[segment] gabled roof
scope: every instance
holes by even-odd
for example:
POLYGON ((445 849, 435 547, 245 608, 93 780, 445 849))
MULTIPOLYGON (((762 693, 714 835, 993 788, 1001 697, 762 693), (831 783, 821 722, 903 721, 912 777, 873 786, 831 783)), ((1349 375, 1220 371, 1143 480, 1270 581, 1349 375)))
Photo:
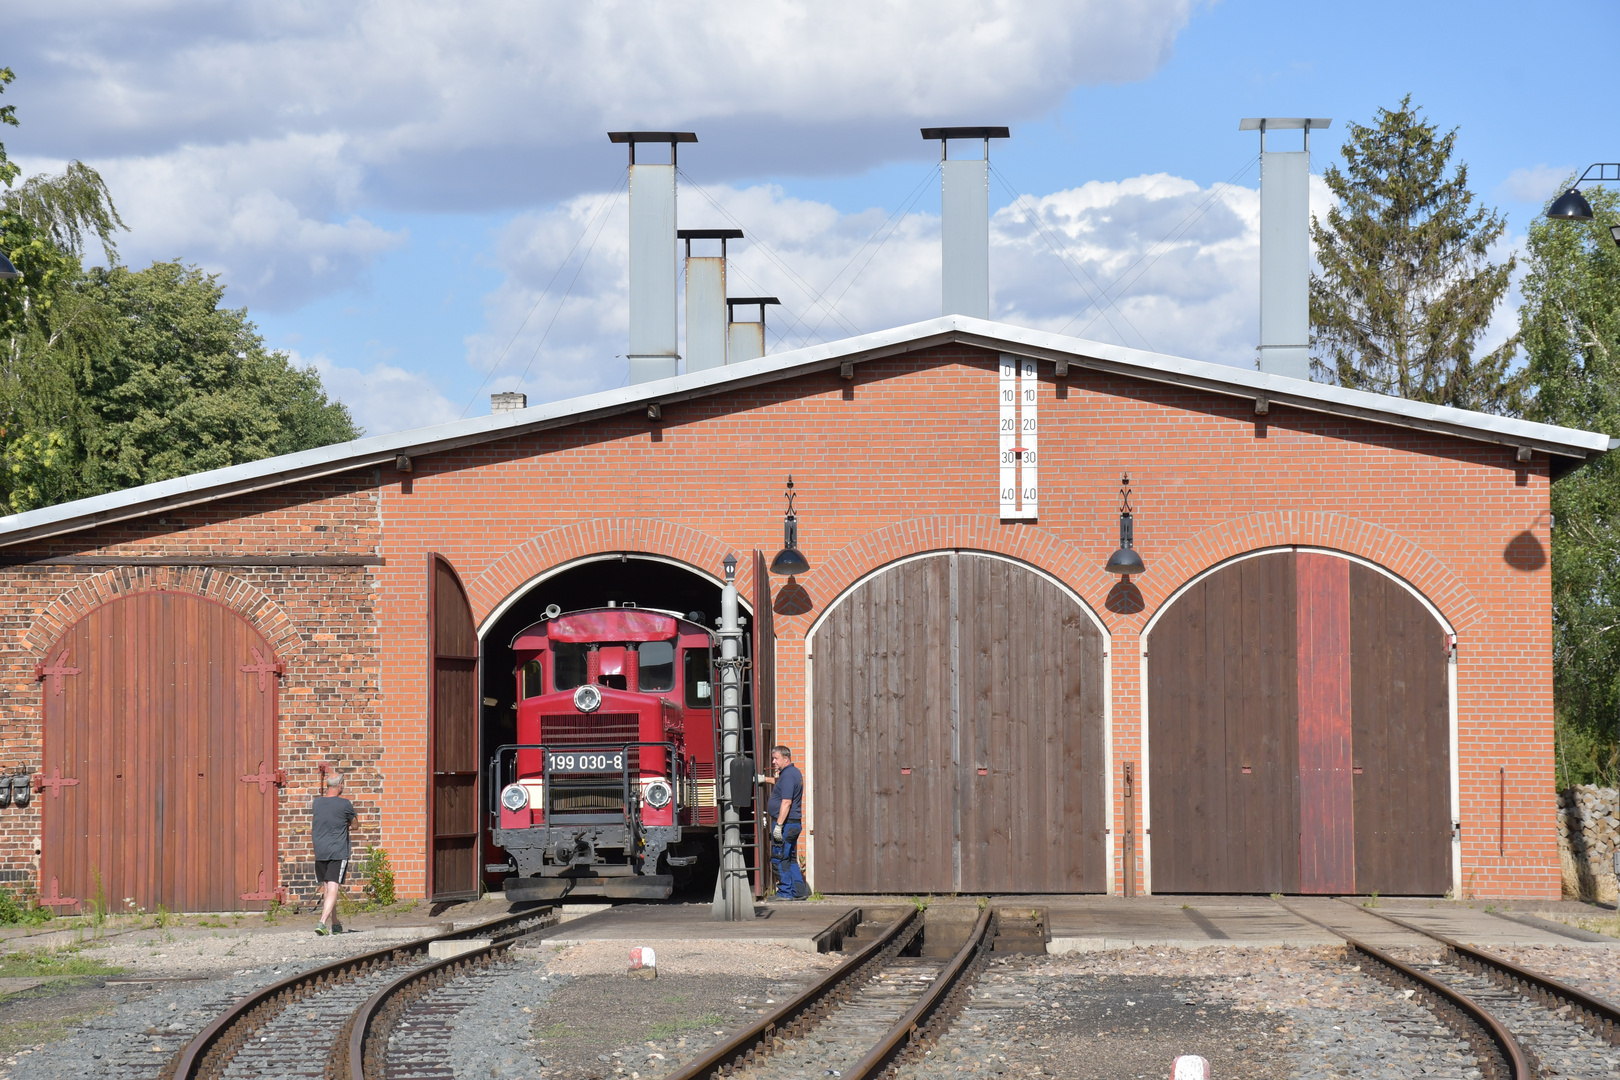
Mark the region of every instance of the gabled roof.
POLYGON ((0 518, 0 547, 371 466, 393 463, 398 456, 417 456, 642 410, 650 403, 671 404, 879 358, 954 343, 1240 397, 1455 436, 1463 439, 1539 450, 1553 456, 1555 475, 1620 444, 1606 435, 1429 404, 1050 333, 955 314, 726 366, 513 411, 351 441, 167 480, 0 518))

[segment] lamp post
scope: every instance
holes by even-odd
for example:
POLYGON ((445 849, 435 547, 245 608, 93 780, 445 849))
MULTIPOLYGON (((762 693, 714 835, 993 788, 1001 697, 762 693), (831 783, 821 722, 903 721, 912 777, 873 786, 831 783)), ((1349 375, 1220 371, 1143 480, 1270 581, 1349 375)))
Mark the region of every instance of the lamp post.
POLYGON ((738 794, 732 790, 732 765, 741 752, 741 721, 742 633, 735 577, 737 566, 736 555, 728 553, 723 562, 725 578, 721 599, 719 670, 721 737, 721 754, 716 782, 721 791, 722 814, 720 844, 721 863, 713 900, 711 917, 713 921, 745 921, 755 917, 741 838, 740 816, 737 806, 738 794))
MULTIPOLYGON (((1591 206, 1579 190, 1580 184, 1588 182, 1607 183, 1620 182, 1620 163, 1597 163, 1588 167, 1574 185, 1557 198, 1548 208, 1547 217, 1555 221, 1590 222, 1594 217, 1591 206)), ((1620 225, 1610 225, 1609 230, 1613 241, 1620 247, 1620 225)))

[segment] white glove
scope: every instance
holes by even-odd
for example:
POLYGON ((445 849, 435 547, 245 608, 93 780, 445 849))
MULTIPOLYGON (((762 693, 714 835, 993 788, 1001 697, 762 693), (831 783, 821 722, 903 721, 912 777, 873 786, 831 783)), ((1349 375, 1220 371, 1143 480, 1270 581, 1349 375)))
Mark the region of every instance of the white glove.
POLYGON ((783 828, 781 824, 777 823, 772 827, 771 836, 776 842, 784 842, 783 828))

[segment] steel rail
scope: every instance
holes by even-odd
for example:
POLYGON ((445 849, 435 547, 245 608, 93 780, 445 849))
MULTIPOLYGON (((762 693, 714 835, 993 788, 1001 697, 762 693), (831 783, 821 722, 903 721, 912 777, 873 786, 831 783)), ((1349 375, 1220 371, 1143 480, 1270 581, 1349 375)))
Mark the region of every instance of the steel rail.
POLYGON ((331 1048, 325 1073, 326 1080, 365 1080, 368 1076, 379 1078, 386 1076, 386 1052, 387 1040, 407 1001, 475 967, 486 967, 511 946, 511 940, 493 943, 408 971, 375 992, 348 1020, 331 1048))
POLYGON ((544 917, 553 909, 547 907, 501 916, 469 927, 427 936, 349 957, 288 977, 254 991, 214 1019, 180 1051, 161 1075, 167 1080, 192 1080, 224 1068, 249 1034, 286 1007, 310 993, 340 983, 426 951, 432 942, 491 934, 544 917))
POLYGON ((777 1038, 791 1037, 795 1030, 820 1020, 830 1009, 828 999, 857 985, 873 968, 904 948, 921 928, 917 909, 912 909, 890 924, 879 936, 807 989, 765 1017, 670 1074, 665 1080, 692 1080, 720 1076, 768 1052, 777 1038))
MULTIPOLYGON (((1486 1009, 1462 992, 1400 960, 1278 900, 1274 900, 1280 907, 1344 940, 1351 950, 1367 957, 1400 980, 1413 984, 1420 994, 1427 998, 1436 1013, 1474 1047, 1481 1073, 1499 1080, 1534 1080, 1535 1073, 1524 1050, 1512 1033, 1486 1009)), ((1435 937, 1422 931, 1415 931, 1429 937, 1435 937)))
POLYGON ((1354 909, 1374 915, 1402 928, 1440 942, 1464 968, 1486 976, 1506 989, 1529 996, 1543 1006, 1551 1002, 1571 1006, 1571 1012, 1597 1036, 1614 1045, 1620 1045, 1620 1007, 1553 978, 1533 972, 1493 953, 1467 945, 1388 914, 1351 904, 1354 909))
POLYGON ((916 1049, 937 1037, 960 1003, 960 995, 954 992, 970 985, 962 981, 965 974, 979 966, 979 962, 987 955, 989 944, 988 930, 994 910, 987 906, 976 923, 966 943, 913 1006, 857 1064, 843 1074, 845 1080, 867 1080, 884 1072, 903 1054, 916 1049), (931 1020, 942 1021, 937 1025, 930 1025, 931 1020))

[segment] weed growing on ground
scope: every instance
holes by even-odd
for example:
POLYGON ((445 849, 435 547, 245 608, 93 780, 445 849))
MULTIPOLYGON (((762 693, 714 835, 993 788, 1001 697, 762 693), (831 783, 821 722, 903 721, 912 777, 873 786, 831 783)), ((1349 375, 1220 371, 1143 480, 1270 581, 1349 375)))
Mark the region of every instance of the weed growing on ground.
POLYGON ((277 925, 279 918, 283 911, 284 906, 279 898, 271 897, 264 915, 265 922, 269 925, 277 925))
POLYGON ((365 892, 371 904, 380 907, 391 907, 396 901, 395 875, 388 852, 384 848, 373 846, 368 849, 362 870, 365 881, 365 892))
POLYGON ((31 904, 17 897, 8 889, 0 888, 0 925, 38 925, 53 918, 54 914, 50 908, 35 904, 31 904))
POLYGON ((1366 908, 1376 908, 1378 904, 1379 895, 1377 890, 1370 890, 1369 897, 1362 905, 1366 908))
POLYGON ((655 1041, 676 1037, 686 1032, 712 1028, 724 1024, 727 1020, 718 1014, 711 1013, 695 1018, 679 1017, 673 1020, 657 1022, 649 1026, 646 1033, 648 1039, 655 1041))
POLYGON ((77 976, 100 976, 121 974, 125 970, 79 956, 77 950, 65 949, 54 951, 41 950, 13 952, 0 957, 0 977, 77 976))

